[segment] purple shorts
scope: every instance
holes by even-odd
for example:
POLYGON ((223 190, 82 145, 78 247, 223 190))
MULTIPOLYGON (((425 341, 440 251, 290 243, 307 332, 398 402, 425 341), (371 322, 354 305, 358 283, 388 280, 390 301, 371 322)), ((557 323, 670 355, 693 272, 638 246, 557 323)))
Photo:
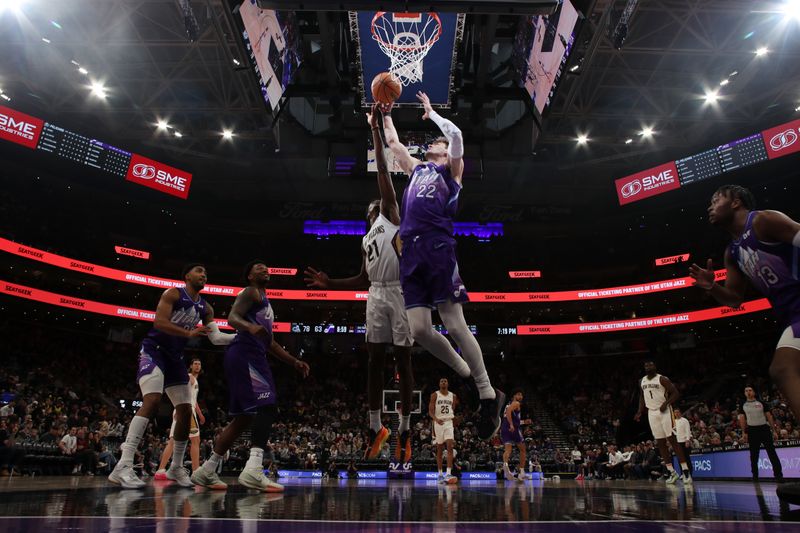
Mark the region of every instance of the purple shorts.
POLYGON ((503 444, 519 444, 523 443, 523 439, 521 430, 517 429, 516 431, 510 431, 510 428, 505 424, 501 425, 500 433, 501 439, 503 444))
POLYGON ((254 414, 259 407, 275 404, 277 399, 273 376, 265 353, 259 348, 243 343, 235 343, 228 346, 224 356, 224 368, 229 391, 229 414, 233 416, 243 414, 254 414))
POLYGON ((400 275, 406 309, 417 307, 428 307, 435 309, 438 305, 447 301, 462 303, 469 301, 467 291, 460 277, 455 252, 455 240, 445 235, 421 235, 403 241, 400 262, 400 275))
POLYGON ((164 388, 170 387, 176 385, 184 385, 189 383, 188 372, 182 355, 177 355, 166 353, 156 345, 149 343, 143 343, 141 347, 138 361, 137 382, 143 377, 152 373, 155 368, 159 368, 163 374, 164 378, 164 388))

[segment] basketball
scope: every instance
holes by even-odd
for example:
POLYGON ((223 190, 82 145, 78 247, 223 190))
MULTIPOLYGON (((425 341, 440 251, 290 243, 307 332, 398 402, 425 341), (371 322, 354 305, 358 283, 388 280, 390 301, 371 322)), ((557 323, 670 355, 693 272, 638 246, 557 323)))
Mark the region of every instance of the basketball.
POLYGON ((391 73, 387 72, 383 72, 376 75, 371 84, 371 89, 375 102, 387 104, 392 103, 398 99, 402 92, 402 87, 400 81, 391 73))

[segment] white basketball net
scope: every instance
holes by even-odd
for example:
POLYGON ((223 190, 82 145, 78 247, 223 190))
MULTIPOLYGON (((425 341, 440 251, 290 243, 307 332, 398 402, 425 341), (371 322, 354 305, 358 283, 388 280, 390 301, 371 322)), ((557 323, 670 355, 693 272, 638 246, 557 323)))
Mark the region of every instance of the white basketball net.
POLYGON ((440 19, 435 13, 397 13, 377 12, 372 22, 372 38, 377 42, 381 49, 391 59, 391 65, 389 71, 397 77, 404 87, 423 79, 423 60, 431 48, 438 40, 442 32, 440 19))

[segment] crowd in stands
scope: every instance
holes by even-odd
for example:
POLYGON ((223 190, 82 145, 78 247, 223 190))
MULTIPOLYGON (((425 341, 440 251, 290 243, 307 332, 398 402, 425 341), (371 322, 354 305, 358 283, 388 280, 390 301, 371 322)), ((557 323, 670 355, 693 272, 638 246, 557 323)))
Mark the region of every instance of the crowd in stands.
MULTIPOLYGON (((139 392, 135 382, 137 339, 119 343, 84 332, 51 328, 29 322, 0 325, 0 336, 6 339, 0 371, 0 474, 25 469, 25 456, 42 455, 57 458, 55 472, 91 475, 107 473, 114 465, 139 392)), ((645 423, 637 425, 631 420, 637 405, 643 355, 635 355, 612 360, 606 357, 559 359, 558 365, 532 358, 488 361, 493 378, 500 387, 523 386, 526 390, 523 432, 533 469, 552 471, 578 471, 600 477, 647 477, 661 466, 645 423), (533 410, 550 417, 559 429, 546 432, 533 410), (621 447, 609 453, 608 445, 621 447)), ((355 342, 348 353, 306 355, 313 372, 305 382, 273 361, 281 400, 279 421, 274 425, 265 457, 271 467, 330 470, 369 467, 361 462, 366 446, 367 411, 364 370, 367 355, 355 342)), ((713 343, 671 352, 669 367, 660 370, 671 377, 683 396, 679 402, 692 426, 692 447, 738 446, 747 442, 737 422, 743 387, 742 372, 749 376, 776 420, 775 441, 800 438, 799 430, 781 397, 762 376, 767 364, 752 354, 768 353, 768 337, 734 347, 713 343)), ((196 355, 203 361, 200 401, 208 422, 201 428, 201 457, 209 456, 214 439, 225 425, 227 397, 222 368, 222 351, 205 345, 189 350, 186 360, 196 355)), ((455 379, 454 390, 465 400, 456 426, 457 464, 459 469, 493 469, 502 456, 502 445, 497 437, 488 443, 478 438, 471 422, 474 392, 455 379)), ((422 391, 422 413, 413 417, 413 460, 417 465, 435 464, 426 400, 445 371, 433 357, 414 356, 416 387, 422 391)), ((165 444, 171 412, 167 402, 145 436, 136 463, 146 473, 154 473, 165 444)), ((234 468, 246 461, 246 441, 232 451, 227 463, 234 468)), ((286 336, 292 352, 303 350, 297 336, 286 336)), ((387 444, 380 457, 385 463, 394 450, 387 444)), ((397 416, 386 414, 383 422, 391 427, 397 416)), ((388 378, 387 389, 397 385, 388 378)), ((385 375, 391 376, 390 362, 385 375)))

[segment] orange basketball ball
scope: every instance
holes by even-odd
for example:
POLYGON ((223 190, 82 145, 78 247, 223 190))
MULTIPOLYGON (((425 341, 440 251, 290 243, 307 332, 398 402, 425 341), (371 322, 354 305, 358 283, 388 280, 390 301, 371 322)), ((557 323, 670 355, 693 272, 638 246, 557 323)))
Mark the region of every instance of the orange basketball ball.
POLYGON ((375 102, 387 104, 396 101, 400 96, 402 92, 402 86, 399 80, 392 74, 388 72, 382 72, 375 76, 371 84, 371 89, 375 102))

